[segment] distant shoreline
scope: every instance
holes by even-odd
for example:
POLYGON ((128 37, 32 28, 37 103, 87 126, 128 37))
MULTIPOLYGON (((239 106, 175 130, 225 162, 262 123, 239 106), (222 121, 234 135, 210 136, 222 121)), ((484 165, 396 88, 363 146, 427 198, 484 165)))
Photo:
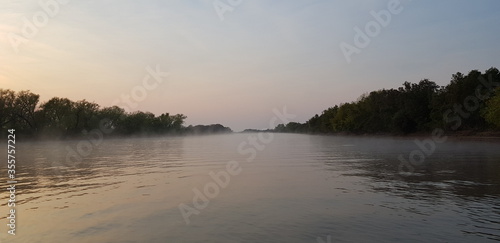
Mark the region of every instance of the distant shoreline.
MULTIPOLYGON (((383 133, 351 133, 347 132, 331 133, 316 133, 282 132, 278 132, 271 130, 266 130, 248 129, 243 131, 234 133, 251 133, 268 132, 277 133, 300 134, 312 135, 327 136, 335 136, 358 137, 371 137, 375 138, 379 137, 384 138, 419 138, 424 139, 431 136, 431 131, 427 132, 418 132, 405 134, 383 133)), ((448 139, 454 140, 473 141, 475 140, 500 142, 500 131, 446 131, 444 135, 448 137, 448 139)))
MULTIPOLYGON (((500 142, 500 132, 496 131, 481 132, 467 131, 462 131, 458 132, 445 132, 444 136, 446 136, 448 141, 481 141, 496 142, 500 142)), ((326 135, 338 135, 342 136, 365 137, 379 137, 388 138, 417 139, 425 139, 431 137, 431 132, 416 132, 418 133, 400 134, 388 134, 390 133, 384 134, 381 133, 377 134, 349 134, 345 133, 339 134, 323 134, 326 135)), ((320 133, 315 135, 321 135, 320 133)))

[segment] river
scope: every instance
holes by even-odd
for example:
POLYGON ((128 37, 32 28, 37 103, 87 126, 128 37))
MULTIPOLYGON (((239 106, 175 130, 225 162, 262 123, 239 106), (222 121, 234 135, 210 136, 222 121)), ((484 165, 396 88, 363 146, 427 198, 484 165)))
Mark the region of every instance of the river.
MULTIPOLYGON (((16 236, 8 234, 7 225, 9 190, 1 194, 0 238, 1 242, 207 242, 420 242, 500 242, 500 147, 498 142, 478 141, 448 141, 435 145, 435 150, 411 173, 400 171, 400 155, 407 158, 409 154, 419 148, 412 138, 347 137, 289 134, 231 134, 225 135, 174 137, 133 138, 127 139, 107 138, 94 145, 83 140, 31 142, 16 141, 16 236)), ((4 158, 0 170, 2 188, 7 188, 7 163, 4 158)), ((1 158, 7 157, 6 145, 2 143, 1 158)))

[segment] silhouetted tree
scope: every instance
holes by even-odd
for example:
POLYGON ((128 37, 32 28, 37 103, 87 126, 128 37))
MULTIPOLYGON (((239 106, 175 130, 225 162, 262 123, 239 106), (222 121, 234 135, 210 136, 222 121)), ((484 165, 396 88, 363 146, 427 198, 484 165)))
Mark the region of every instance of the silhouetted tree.
POLYGON ((11 90, 7 89, 0 89, 0 127, 2 130, 6 129, 6 125, 12 121, 13 117, 15 104, 16 96, 15 92, 11 90))
POLYGON ((75 117, 75 124, 73 130, 75 133, 79 132, 83 130, 90 130, 99 126, 99 104, 89 102, 85 100, 81 100, 73 103, 72 112, 75 117))
POLYGON ((61 98, 55 97, 40 105, 43 123, 44 135, 57 136, 64 136, 68 135, 71 130, 75 127, 76 121, 76 116, 73 115, 74 102, 66 98, 61 98))
POLYGON ((17 93, 16 98, 14 102, 13 115, 14 127, 20 130, 19 132, 31 134, 37 131, 36 117, 35 113, 39 100, 39 95, 32 93, 29 91, 22 91, 17 93))

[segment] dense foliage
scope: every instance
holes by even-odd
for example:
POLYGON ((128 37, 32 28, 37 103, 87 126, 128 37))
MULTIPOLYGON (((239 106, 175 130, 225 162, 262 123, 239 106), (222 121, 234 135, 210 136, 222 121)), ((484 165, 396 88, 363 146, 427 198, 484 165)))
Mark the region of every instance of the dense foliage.
POLYGON ((491 68, 482 73, 476 70, 471 71, 466 75, 459 73, 453 74, 450 84, 440 87, 435 83, 426 79, 416 83, 405 82, 402 87, 395 89, 383 89, 363 95, 355 102, 341 104, 324 110, 321 115, 316 115, 304 123, 291 122, 285 125, 281 124, 275 128, 275 132, 283 132, 336 133, 342 132, 353 133, 381 133, 404 134, 429 131, 435 128, 441 128, 448 131, 470 130, 475 131, 482 131, 500 128, 500 88, 500 78, 499 69, 491 68))
POLYGON ((171 115, 167 112, 156 117, 153 113, 140 111, 129 113, 117 106, 101 108, 98 104, 84 100, 72 101, 66 98, 60 98, 56 97, 39 104, 39 95, 26 91, 15 92, 7 89, 0 89, 0 130, 3 134, 8 129, 16 129, 16 135, 34 137, 66 138, 84 135, 92 130, 97 129, 116 136, 123 135, 186 134, 216 132, 227 132, 231 130, 220 125, 186 127, 182 126, 186 117, 181 114, 171 115))
POLYGON ((185 128, 185 133, 188 134, 192 134, 196 135, 203 134, 211 134, 228 133, 232 133, 231 129, 220 124, 213 124, 211 125, 201 125, 191 126, 191 125, 185 128))

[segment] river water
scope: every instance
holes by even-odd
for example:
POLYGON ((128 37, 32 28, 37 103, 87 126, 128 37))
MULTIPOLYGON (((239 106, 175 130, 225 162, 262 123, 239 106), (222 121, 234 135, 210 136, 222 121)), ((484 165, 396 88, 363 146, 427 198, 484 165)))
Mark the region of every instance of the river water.
MULTIPOLYGON (((437 145, 435 149, 413 173, 400 172, 398 156, 407 156, 418 147, 411 138, 380 138, 321 136, 290 134, 275 134, 271 137, 254 134, 230 134, 209 136, 108 139, 90 147, 82 141, 46 142, 24 142, 17 139, 16 156, 16 236, 8 234, 7 217, 9 213, 7 189, 1 194, 0 242, 219 242, 481 242, 500 242, 500 147, 498 142, 478 141, 448 141, 437 145)), ((0 183, 3 188, 7 188, 7 161, 2 159, 0 183)), ((1 145, 0 158, 6 158, 6 144, 1 145)))

